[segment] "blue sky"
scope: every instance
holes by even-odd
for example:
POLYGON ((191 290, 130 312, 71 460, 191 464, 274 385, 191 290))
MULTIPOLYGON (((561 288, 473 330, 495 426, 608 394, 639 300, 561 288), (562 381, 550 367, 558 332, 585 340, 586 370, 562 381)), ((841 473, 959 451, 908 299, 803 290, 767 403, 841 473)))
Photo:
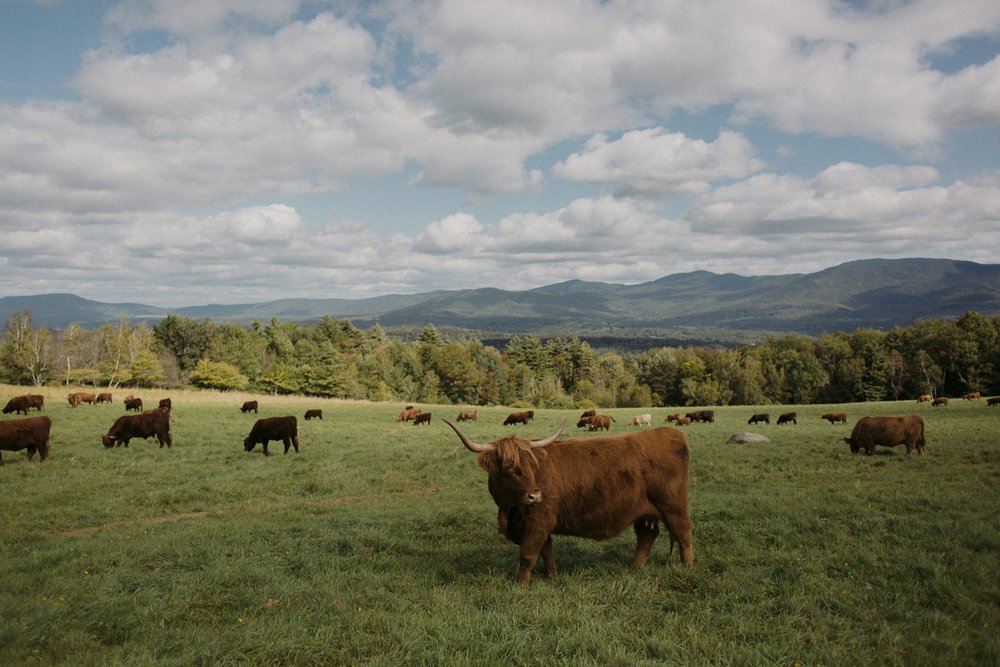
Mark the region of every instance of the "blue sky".
POLYGON ((632 284, 694 269, 755 275, 815 271, 857 258, 938 257, 1000 263, 1000 4, 978 0, 837 2, 825 0, 651 1, 537 0, 501 3, 470 0, 356 2, 313 0, 0 0, 0 278, 5 296, 67 291, 101 301, 137 301, 164 306, 251 302, 288 297, 360 297, 486 286, 521 290, 574 278, 632 284))

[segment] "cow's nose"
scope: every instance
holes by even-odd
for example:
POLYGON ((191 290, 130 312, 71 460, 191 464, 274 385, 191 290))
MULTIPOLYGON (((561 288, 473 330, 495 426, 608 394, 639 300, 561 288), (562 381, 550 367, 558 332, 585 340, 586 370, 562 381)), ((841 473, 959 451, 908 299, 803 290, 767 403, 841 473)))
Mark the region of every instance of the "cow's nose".
POLYGON ((526 499, 528 504, 535 504, 541 501, 542 497, 541 491, 532 491, 527 493, 526 499))

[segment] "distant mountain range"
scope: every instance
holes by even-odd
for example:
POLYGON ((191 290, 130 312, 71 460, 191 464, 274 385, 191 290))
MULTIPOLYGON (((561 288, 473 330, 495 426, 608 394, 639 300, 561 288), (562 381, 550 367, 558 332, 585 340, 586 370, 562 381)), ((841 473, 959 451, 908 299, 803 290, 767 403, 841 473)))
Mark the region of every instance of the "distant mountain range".
POLYGON ((412 295, 391 295, 365 299, 283 299, 259 303, 162 308, 136 303, 101 303, 65 293, 0 298, 0 317, 30 309, 34 325, 60 330, 73 322, 89 329, 125 316, 134 321, 157 321, 170 314, 222 322, 268 322, 273 316, 282 321, 309 322, 325 316, 348 318, 362 329, 378 321, 387 330, 422 328, 430 322, 438 328, 468 330, 482 337, 529 333, 541 336, 560 335, 613 338, 649 338, 669 340, 737 340, 781 332, 811 335, 867 327, 885 329, 927 317, 953 318, 973 309, 985 315, 1000 315, 1000 265, 938 259, 875 259, 848 262, 816 273, 767 276, 746 276, 699 271, 669 275, 647 283, 627 285, 574 280, 518 292, 492 288, 438 291, 412 295))

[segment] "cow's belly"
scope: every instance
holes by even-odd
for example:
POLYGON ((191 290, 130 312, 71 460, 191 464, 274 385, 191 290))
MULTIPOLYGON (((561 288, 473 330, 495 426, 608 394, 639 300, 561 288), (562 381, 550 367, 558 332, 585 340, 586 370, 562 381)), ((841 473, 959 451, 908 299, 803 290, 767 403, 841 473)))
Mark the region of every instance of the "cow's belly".
POLYGON ((583 508, 575 512, 565 512, 559 518, 555 528, 552 532, 556 534, 570 535, 600 540, 615 537, 641 517, 661 517, 655 506, 645 501, 623 505, 605 505, 583 508))

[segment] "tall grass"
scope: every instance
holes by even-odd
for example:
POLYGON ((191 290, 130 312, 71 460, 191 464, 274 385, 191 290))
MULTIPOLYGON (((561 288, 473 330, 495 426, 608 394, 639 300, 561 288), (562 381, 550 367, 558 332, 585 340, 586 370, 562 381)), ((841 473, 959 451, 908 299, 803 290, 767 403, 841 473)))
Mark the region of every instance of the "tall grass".
MULTIPOLYGON (((0 517, 0 664, 546 664, 1000 664, 1000 497, 1000 409, 962 400, 936 410, 910 402, 798 407, 799 424, 776 427, 772 419, 785 408, 771 405, 772 425, 746 426, 752 408, 718 407, 716 423, 684 426, 692 451, 690 502, 695 536, 695 567, 684 569, 661 538, 646 568, 629 568, 635 538, 628 532, 605 542, 555 536, 557 577, 516 585, 517 547, 498 536, 484 474, 439 416, 455 417, 458 407, 429 406, 436 416, 430 427, 392 421, 402 405, 173 391, 173 449, 159 449, 154 440, 133 440, 129 448, 103 449, 99 437, 123 411, 119 395, 113 406, 69 408, 64 392, 51 390, 46 411, 53 421, 51 458, 27 463, 23 453, 6 453, 0 479, 5 501, 0 517), (927 454, 907 457, 902 448, 852 456, 841 440, 862 415, 915 413, 927 418, 927 454), (241 444, 256 417, 298 415, 301 453, 245 453, 241 444), (726 445, 730 433, 749 429, 769 436, 770 444, 726 445), (830 425, 818 416, 829 410, 848 411, 849 425, 830 425), (246 397, 260 400, 260 415, 239 413, 246 397), (325 420, 304 422, 301 415, 311 407, 323 408, 325 420)), ((565 418, 572 432, 577 411, 539 410, 529 427, 501 427, 506 408, 480 408, 480 420, 466 425, 472 438, 484 440, 515 431, 542 437, 565 418)), ((619 433, 635 410, 610 410, 619 433)), ((148 405, 167 393, 139 394, 148 405)), ((25 391, 5 386, 4 397, 25 391)))

